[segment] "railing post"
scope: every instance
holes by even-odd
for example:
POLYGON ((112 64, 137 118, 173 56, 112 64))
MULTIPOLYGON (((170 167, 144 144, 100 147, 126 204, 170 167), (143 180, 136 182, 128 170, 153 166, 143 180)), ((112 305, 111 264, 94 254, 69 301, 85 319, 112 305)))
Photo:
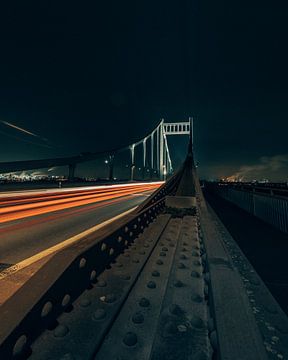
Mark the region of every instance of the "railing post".
POLYGON ((151 134, 150 143, 151 141, 151 162, 150 166, 151 164, 150 173, 150 178, 152 178, 154 169, 154 130, 151 134))
POLYGON ((146 171, 146 144, 147 138, 144 138, 143 143, 143 165, 142 176, 143 180, 145 179, 146 171))
POLYGON ((131 158, 131 167, 130 180, 133 181, 134 179, 134 172, 135 166, 134 162, 135 156, 135 144, 133 144, 130 146, 131 158))
POLYGON ((161 180, 163 179, 164 171, 164 139, 163 126, 164 120, 163 118, 160 124, 159 131, 159 142, 160 140, 159 149, 159 175, 161 180))

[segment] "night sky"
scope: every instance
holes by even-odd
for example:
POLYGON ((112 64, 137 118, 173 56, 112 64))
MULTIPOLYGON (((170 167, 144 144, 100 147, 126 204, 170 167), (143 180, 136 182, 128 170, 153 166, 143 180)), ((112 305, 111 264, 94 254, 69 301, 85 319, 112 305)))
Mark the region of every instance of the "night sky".
MULTIPOLYGON (((287 46, 288 2, 256 1, 153 0, 139 1, 28 1, 8 1, 0 8, 0 120, 14 124, 40 137, 36 137, 0 123, 0 161, 4 161, 75 155, 81 152, 105 150, 132 143, 153 129, 162 117, 167 121, 185 120, 190 116, 195 116, 195 151, 201 177, 216 178, 235 174, 248 179, 265 177, 272 180, 288 180, 288 148, 287 144, 288 124, 288 55, 287 46)), ((169 142, 172 159, 177 168, 185 153, 187 138, 182 137, 169 142)))

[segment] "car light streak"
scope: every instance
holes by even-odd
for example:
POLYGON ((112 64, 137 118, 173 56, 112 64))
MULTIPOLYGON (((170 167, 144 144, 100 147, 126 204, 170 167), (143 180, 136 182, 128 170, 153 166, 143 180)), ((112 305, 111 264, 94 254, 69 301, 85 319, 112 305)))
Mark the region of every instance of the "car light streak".
POLYGON ((154 190, 160 186, 160 183, 148 184, 150 183, 145 183, 140 186, 138 185, 120 186, 122 185, 113 188, 108 187, 91 191, 90 190, 74 192, 74 191, 69 194, 64 194, 39 197, 38 195, 37 200, 32 195, 30 204, 26 202, 28 201, 26 194, 25 202, 27 203, 21 204, 21 197, 18 199, 10 199, 11 203, 8 206, 7 199, 0 201, 0 223, 12 221, 56 211, 63 210, 74 207, 81 206, 102 201, 105 201, 129 195, 138 194, 136 193, 154 190))

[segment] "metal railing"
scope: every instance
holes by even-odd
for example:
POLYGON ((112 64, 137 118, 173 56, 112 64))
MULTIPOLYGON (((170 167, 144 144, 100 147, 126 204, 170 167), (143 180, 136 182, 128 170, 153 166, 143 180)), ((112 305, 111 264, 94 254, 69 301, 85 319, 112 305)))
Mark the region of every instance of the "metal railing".
POLYGON ((279 229, 284 233, 288 233, 288 198, 285 196, 276 195, 275 192, 270 191, 266 193, 254 190, 255 191, 250 191, 225 184, 211 184, 207 187, 223 198, 231 202, 255 216, 279 229))

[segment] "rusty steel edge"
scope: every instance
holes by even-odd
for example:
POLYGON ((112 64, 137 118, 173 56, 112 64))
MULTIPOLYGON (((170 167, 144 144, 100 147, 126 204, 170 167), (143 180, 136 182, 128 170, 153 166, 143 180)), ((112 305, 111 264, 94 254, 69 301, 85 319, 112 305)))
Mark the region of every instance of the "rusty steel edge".
POLYGON ((182 171, 180 170, 147 199, 144 204, 130 214, 97 231, 95 234, 91 234, 85 237, 78 242, 58 252, 15 293, 0 307, 0 317, 1 321, 0 334, 0 359, 25 359, 25 355, 16 356, 18 343, 25 342, 25 348, 29 349, 32 342, 46 329, 53 328, 57 323, 57 318, 62 312, 71 310, 67 304, 71 304, 87 287, 91 286, 91 282, 95 282, 98 275, 104 271, 134 240, 165 207, 165 195, 173 193, 179 182, 182 171))

